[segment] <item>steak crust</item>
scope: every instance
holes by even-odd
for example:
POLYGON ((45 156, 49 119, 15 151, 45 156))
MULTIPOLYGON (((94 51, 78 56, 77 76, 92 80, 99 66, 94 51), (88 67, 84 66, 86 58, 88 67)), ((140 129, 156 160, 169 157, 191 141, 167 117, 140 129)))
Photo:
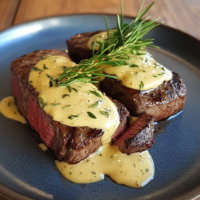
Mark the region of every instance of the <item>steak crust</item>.
POLYGON ((82 60, 91 58, 92 56, 92 51, 89 49, 88 48, 87 44, 91 37, 105 31, 94 31, 96 32, 91 32, 79 34, 77 34, 66 41, 68 47, 68 51, 69 55, 72 59, 74 61, 78 63, 79 62, 82 60))
MULTIPOLYGON (((29 84, 29 75, 30 71, 34 68, 35 64, 44 56, 49 55, 58 55, 63 56, 69 58, 66 53, 54 49, 52 50, 42 50, 33 52, 23 56, 13 61, 11 65, 11 74, 12 88, 13 94, 16 100, 18 109, 21 114, 26 118, 30 125, 32 129, 38 133, 42 140, 46 145, 54 150, 55 157, 60 161, 65 161, 71 164, 75 164, 79 162, 93 153, 101 146, 101 138, 104 133, 103 129, 94 129, 87 127, 71 127, 60 123, 56 121, 41 108, 37 98, 39 94, 32 85, 29 84)), ((118 108, 119 113, 123 113, 123 115, 120 115, 120 123, 118 129, 122 131, 126 128, 127 120, 127 116, 129 116, 129 112, 127 110, 123 105, 116 101, 114 101, 118 108)), ((118 131, 117 135, 120 135, 122 133, 118 131)))
POLYGON ((110 78, 106 78, 101 82, 100 86, 100 90, 105 93, 109 96, 117 100, 123 104, 129 111, 131 116, 138 116, 142 114, 147 114, 153 116, 155 121, 157 121, 168 118, 173 115, 177 113, 183 109, 185 105, 187 95, 186 88, 182 80, 177 73, 173 73, 173 78, 169 81, 165 81, 160 85, 154 89, 149 90, 145 91, 132 89, 125 86, 119 80, 115 80, 110 78))
POLYGON ((123 153, 130 154, 136 152, 140 152, 145 150, 151 148, 152 144, 154 143, 153 139, 154 125, 154 118, 151 116, 144 114, 139 116, 138 120, 131 124, 129 128, 123 133, 121 137, 117 138, 114 142, 114 144, 118 146, 120 151, 123 153))

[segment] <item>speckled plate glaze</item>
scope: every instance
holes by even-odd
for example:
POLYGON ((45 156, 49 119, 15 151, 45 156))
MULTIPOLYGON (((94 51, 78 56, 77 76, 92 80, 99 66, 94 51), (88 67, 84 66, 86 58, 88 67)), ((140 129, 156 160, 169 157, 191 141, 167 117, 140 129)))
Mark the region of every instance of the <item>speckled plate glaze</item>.
MULTIPOLYGON (((42 200, 57 199, 61 200, 68 199, 95 200, 109 199, 122 200, 120 199, 149 200, 161 200, 173 199, 180 200, 197 199, 200 194, 200 108, 200 42, 197 40, 179 31, 163 26, 159 26, 150 32, 146 37, 155 38, 155 44, 161 47, 160 51, 150 49, 150 51, 158 61, 173 71, 178 72, 187 86, 188 94, 187 102, 183 112, 174 118, 163 124, 161 128, 165 125, 160 135, 155 139, 155 143, 150 151, 155 163, 155 167, 156 171, 154 180, 142 189, 134 189, 113 183, 109 178, 97 183, 85 185, 81 184, 74 184, 63 178, 56 168, 52 151, 42 152, 38 146, 41 141, 34 132, 32 132, 28 126, 5 118, 0 113, 0 192, 11 199, 37 199, 42 200)), ((105 29, 105 24, 102 15, 73 15, 71 16, 65 16, 49 18, 19 25, 0 33, 0 100, 12 94, 11 90, 10 75, 10 65, 11 61, 23 55, 39 49, 54 49, 65 50, 66 48, 65 40, 78 33, 105 29)), ((115 16, 108 15, 107 18, 111 29, 115 26, 115 16)), ((129 22, 131 18, 124 19, 129 22)))

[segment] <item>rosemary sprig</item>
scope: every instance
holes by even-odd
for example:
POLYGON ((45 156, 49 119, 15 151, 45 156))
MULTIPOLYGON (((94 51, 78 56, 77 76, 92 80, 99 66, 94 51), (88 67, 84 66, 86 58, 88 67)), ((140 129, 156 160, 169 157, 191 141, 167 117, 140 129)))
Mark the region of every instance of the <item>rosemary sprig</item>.
POLYGON ((95 47, 97 42, 99 44, 99 48, 97 52, 90 59, 84 60, 79 63, 74 67, 65 68, 63 73, 56 79, 57 86, 67 86, 75 82, 79 82, 98 83, 98 81, 92 80, 102 76, 117 79, 117 77, 112 75, 102 73, 98 72, 103 69, 105 65, 109 65, 115 67, 117 66, 128 65, 131 67, 136 67, 127 62, 129 58, 129 54, 141 55, 141 52, 144 47, 151 47, 158 48, 152 45, 154 39, 142 39, 142 37, 152 29, 160 24, 156 22, 159 18, 148 21, 149 17, 143 20, 141 19, 149 10, 153 6, 154 2, 149 5, 142 11, 142 7, 145 0, 143 2, 140 8, 136 18, 132 22, 128 23, 123 23, 123 3, 121 6, 121 18, 117 14, 117 30, 112 32, 110 35, 109 30, 107 19, 104 16, 105 20, 107 29, 107 39, 100 42, 95 39, 93 46, 93 52, 95 52, 95 47), (115 60, 112 58, 122 58, 119 60, 115 60))

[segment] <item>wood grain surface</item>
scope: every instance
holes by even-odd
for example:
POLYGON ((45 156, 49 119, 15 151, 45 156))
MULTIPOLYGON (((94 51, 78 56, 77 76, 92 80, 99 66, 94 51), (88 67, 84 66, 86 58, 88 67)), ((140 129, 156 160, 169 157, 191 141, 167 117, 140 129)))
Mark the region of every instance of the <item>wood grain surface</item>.
POLYGON ((15 15, 16 11, 17 13, 17 8, 19 1, 20 0, 0 0, 0 31, 4 29, 9 28, 11 26, 12 26, 15 15))
MULTIPOLYGON (((57 0, 0 0, 0 29, 7 28, 10 26, 37 19, 53 16, 74 14, 89 13, 120 14, 120 6, 121 0, 57 0)), ((148 15, 151 15, 152 18, 160 16, 160 21, 163 21, 165 25, 181 30, 199 39, 200 39, 200 0, 155 0, 155 4, 149 12, 148 15)), ((136 16, 138 10, 142 1, 143 0, 124 0, 124 15, 133 17, 136 16)), ((145 0, 145 6, 151 3, 154 0, 145 0)))

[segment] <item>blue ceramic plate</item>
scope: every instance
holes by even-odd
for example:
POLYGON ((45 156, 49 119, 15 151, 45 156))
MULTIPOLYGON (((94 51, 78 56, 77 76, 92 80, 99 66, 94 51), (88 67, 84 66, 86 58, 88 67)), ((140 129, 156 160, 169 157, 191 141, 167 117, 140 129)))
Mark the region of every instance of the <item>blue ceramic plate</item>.
MULTIPOLYGON (((183 112, 173 119, 169 120, 162 132, 155 140, 155 143, 150 151, 155 163, 155 179, 142 189, 134 189, 113 183, 109 178, 94 184, 74 184, 63 178, 56 168, 52 151, 45 152, 41 151, 38 145, 41 141, 30 129, 27 125, 23 125, 17 122, 4 118, 0 113, 0 190, 2 194, 10 198, 21 199, 57 199, 61 200, 68 199, 89 199, 94 200, 109 199, 122 200, 120 199, 148 200, 152 199, 156 200, 179 199, 183 200, 195 198, 200 192, 200 104, 200 42, 197 40, 179 31, 163 26, 159 26, 150 32, 146 37, 155 38, 155 45, 161 46, 161 50, 156 50, 150 49, 150 51, 158 61, 173 71, 178 72, 186 85, 188 93, 187 102, 183 112)), ((79 33, 105 29, 105 24, 102 15, 74 15, 70 16, 55 17, 31 22, 16 26, 1 33, 0 36, 0 99, 12 95, 10 79, 10 65, 13 60, 23 55, 39 49, 53 49, 66 50, 66 45, 65 41, 75 34, 79 33)), ((115 16, 107 16, 110 28, 115 27, 115 16)), ((124 19, 129 22, 131 18, 124 19)))

